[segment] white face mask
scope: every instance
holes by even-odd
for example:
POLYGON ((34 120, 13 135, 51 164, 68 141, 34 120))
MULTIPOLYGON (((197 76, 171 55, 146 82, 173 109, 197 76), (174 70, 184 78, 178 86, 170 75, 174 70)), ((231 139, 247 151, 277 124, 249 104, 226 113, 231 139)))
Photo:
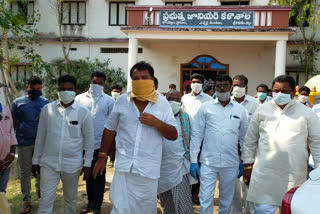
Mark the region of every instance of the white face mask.
POLYGON ((94 97, 96 97, 102 95, 103 91, 103 87, 97 84, 90 84, 89 91, 90 94, 94 97))
POLYGON ((233 90, 232 93, 235 98, 243 98, 241 97, 245 96, 245 92, 246 88, 244 87, 235 86, 234 88, 233 86, 233 90))
POLYGON ((302 95, 298 95, 298 101, 299 101, 304 104, 305 103, 308 101, 308 96, 302 95))
POLYGON ((180 111, 181 103, 179 102, 173 101, 169 101, 169 103, 172 109, 174 115, 175 115, 180 111))
POLYGON ((58 91, 58 96, 60 101, 65 104, 69 104, 70 103, 74 100, 76 93, 73 91, 60 91, 59 93, 58 91))
POLYGON ((202 84, 198 83, 192 83, 191 86, 192 91, 197 94, 201 92, 202 90, 202 84))
POLYGON ((227 101, 229 100, 231 95, 230 96, 230 92, 220 92, 216 91, 216 96, 219 101, 224 101, 222 102, 227 101))
POLYGON ((119 94, 121 93, 112 91, 111 94, 112 98, 115 100, 121 95, 119 94))
POLYGON ((291 94, 279 93, 273 92, 273 99, 277 105, 284 105, 289 103, 291 99, 291 94))

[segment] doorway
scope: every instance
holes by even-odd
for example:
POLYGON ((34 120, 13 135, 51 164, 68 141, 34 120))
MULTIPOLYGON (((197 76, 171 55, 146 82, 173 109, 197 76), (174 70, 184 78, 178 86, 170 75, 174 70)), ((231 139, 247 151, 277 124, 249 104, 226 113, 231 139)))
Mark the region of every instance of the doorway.
POLYGON ((204 86, 208 86, 212 88, 214 90, 216 82, 216 77, 219 75, 224 74, 228 75, 229 73, 229 64, 224 64, 220 62, 215 58, 211 56, 207 55, 201 55, 196 57, 192 60, 190 62, 186 63, 180 65, 180 92, 183 93, 183 90, 185 86, 191 84, 190 79, 193 73, 198 73, 202 75, 203 75, 205 79, 204 86))

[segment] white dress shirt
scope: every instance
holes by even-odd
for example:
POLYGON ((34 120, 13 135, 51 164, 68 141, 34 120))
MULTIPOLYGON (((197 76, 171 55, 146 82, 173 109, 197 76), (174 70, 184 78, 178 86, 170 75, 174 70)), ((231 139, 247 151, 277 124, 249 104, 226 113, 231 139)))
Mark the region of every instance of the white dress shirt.
POLYGON ((200 108, 195 118, 192 130, 190 150, 191 160, 192 163, 197 163, 197 159, 200 149, 201 141, 204 139, 200 157, 200 163, 215 167, 235 167, 239 165, 238 146, 238 140, 240 140, 240 146, 242 147, 248 124, 247 114, 244 108, 239 104, 231 100, 224 108, 218 100, 217 98, 203 104, 200 108))
POLYGON ((320 104, 315 104, 317 105, 314 105, 312 109, 316 114, 320 120, 320 104))
POLYGON ((92 121, 90 113, 87 108, 86 108, 75 101, 72 105, 65 109, 58 100, 45 105, 40 114, 40 118, 35 145, 32 164, 37 165, 50 167, 57 171, 63 171, 69 173, 73 173, 79 170, 82 166, 90 167, 93 156, 93 148, 94 146, 92 121), (83 159, 83 150, 85 151, 84 160, 83 159))
MULTIPOLYGON (((140 113, 134 102, 130 97, 130 92, 122 95, 116 100, 113 110, 108 119, 105 125, 106 129, 117 132, 116 138, 117 146, 116 153, 115 170, 121 172, 130 172, 135 173, 147 178, 156 179, 160 178, 160 168, 162 156, 162 143, 164 138, 156 128, 142 124, 139 120, 140 113)), ((176 122, 171 108, 166 98, 158 93, 156 103, 149 102, 143 112, 148 113, 153 115, 163 122, 169 125, 176 126, 176 122)))
POLYGON ((78 102, 82 105, 88 108, 88 109, 91 113, 92 118, 93 122, 94 136, 94 148, 95 150, 100 148, 103 131, 105 123, 112 110, 114 103, 114 99, 108 95, 104 93, 97 97, 92 97, 88 91, 77 96, 75 99, 78 102))
POLYGON ((292 99, 282 110, 273 100, 260 106, 251 119, 247 134, 245 140, 242 156, 244 163, 254 163, 250 183, 247 200, 259 204, 268 204, 280 206, 283 197, 288 190, 301 184, 306 180, 308 156, 307 145, 309 146, 312 155, 315 162, 315 167, 318 167, 320 163, 320 133, 319 131, 320 123, 317 117, 310 108, 292 99))
MULTIPOLYGON (((240 104, 246 109, 248 116, 249 121, 250 119, 250 118, 254 113, 259 106, 259 102, 253 97, 249 95, 246 94, 244 99, 240 104)), ((232 95, 232 100, 236 102, 237 102, 233 96, 232 95)))
POLYGON ((171 189, 181 183, 184 175, 189 173, 190 162, 184 157, 185 151, 184 144, 184 140, 182 135, 180 118, 179 114, 175 117, 177 126, 176 126, 178 137, 175 141, 171 141, 166 139, 164 139, 162 147, 162 160, 160 173, 160 177, 158 185, 158 194, 165 192, 171 189))
POLYGON ((213 99, 212 97, 202 91, 201 91, 199 95, 195 96, 192 92, 183 96, 181 100, 182 104, 182 110, 188 114, 190 119, 191 124, 192 124, 196 114, 202 104, 213 99))

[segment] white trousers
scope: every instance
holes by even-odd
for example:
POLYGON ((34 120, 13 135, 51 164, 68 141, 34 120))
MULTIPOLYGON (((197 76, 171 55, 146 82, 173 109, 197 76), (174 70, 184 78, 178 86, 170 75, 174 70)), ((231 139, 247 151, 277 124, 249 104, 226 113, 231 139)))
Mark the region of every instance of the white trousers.
POLYGON ((115 171, 110 189, 110 193, 109 198, 113 205, 112 209, 111 214, 157 214, 157 197, 158 179, 152 179, 140 176, 140 175, 132 173, 128 173, 115 171))
POLYGON ((232 201, 234 193, 235 186, 234 184, 237 177, 238 171, 238 167, 227 167, 221 168, 209 166, 202 164, 200 170, 200 214, 213 214, 213 204, 215 188, 217 179, 219 178, 219 214, 229 214, 232 201))
POLYGON ((61 178, 63 185, 64 211, 64 214, 76 214, 77 197, 78 187, 78 182, 79 178, 80 170, 74 173, 68 173, 60 171, 56 171, 49 167, 42 166, 40 170, 40 188, 41 196, 39 204, 38 214, 52 214, 53 212, 54 199, 55 199, 57 187, 61 178))
POLYGON ((254 204, 255 210, 255 214, 274 214, 276 210, 278 207, 278 206, 266 204, 254 204))
POLYGON ((235 190, 233 199, 231 207, 231 214, 242 214, 242 200, 244 204, 244 213, 247 214, 254 214, 254 203, 246 200, 248 191, 248 187, 243 181, 243 177, 239 178, 237 178, 235 182, 235 190), (241 191, 242 192, 243 200, 241 197, 241 191))

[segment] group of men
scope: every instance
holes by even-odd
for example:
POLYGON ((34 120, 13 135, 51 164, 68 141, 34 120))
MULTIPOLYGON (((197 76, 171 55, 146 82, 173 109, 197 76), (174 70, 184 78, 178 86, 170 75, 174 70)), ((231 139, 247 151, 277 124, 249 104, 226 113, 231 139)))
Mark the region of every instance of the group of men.
POLYGON ((257 98, 247 95, 248 79, 243 75, 236 75, 233 79, 227 75, 217 75, 214 95, 204 93, 204 77, 199 74, 193 74, 190 82, 191 93, 186 93, 183 98, 172 83, 166 97, 157 91, 158 82, 154 75, 154 68, 149 64, 142 61, 135 64, 130 71, 133 91, 120 95, 122 88, 118 86, 113 87, 112 97, 116 98, 116 102, 103 92, 106 76, 102 73, 92 73, 89 91, 76 96, 76 79, 68 75, 61 76, 58 81, 58 93, 59 99, 50 103, 41 96, 41 80, 36 77, 30 79, 27 88, 28 94, 14 101, 12 109, 12 118, 9 110, 2 104, 0 131, 5 133, 6 141, 0 140, 0 183, 3 190, 7 184, 9 165, 14 157, 15 146, 18 139, 18 149, 21 171, 21 187, 24 198, 24 204, 20 213, 29 213, 31 208, 30 193, 30 184, 31 170, 39 182, 39 193, 40 201, 38 213, 52 213, 56 189, 61 179, 63 183, 64 213, 76 213, 77 188, 79 176, 83 173, 87 188, 88 204, 81 209, 81 213, 100 213, 104 192, 107 155, 112 153, 116 147, 114 175, 109 194, 112 205, 112 214, 142 213, 157 213, 157 202, 158 198, 164 214, 176 213, 181 214, 193 213, 192 202, 200 204, 200 214, 213 214, 215 184, 219 180, 219 214, 238 213, 274 213, 281 205, 282 198, 289 189, 302 184, 306 179, 309 150, 313 158, 315 167, 320 164, 320 134, 317 130, 320 122, 315 113, 307 104, 306 95, 299 91, 298 101, 295 100, 295 82, 292 77, 284 75, 276 77, 272 83, 272 99, 267 85, 261 84, 257 86, 257 98), (12 128, 16 126, 16 137, 12 128), (13 117, 15 126, 10 122, 13 117))

